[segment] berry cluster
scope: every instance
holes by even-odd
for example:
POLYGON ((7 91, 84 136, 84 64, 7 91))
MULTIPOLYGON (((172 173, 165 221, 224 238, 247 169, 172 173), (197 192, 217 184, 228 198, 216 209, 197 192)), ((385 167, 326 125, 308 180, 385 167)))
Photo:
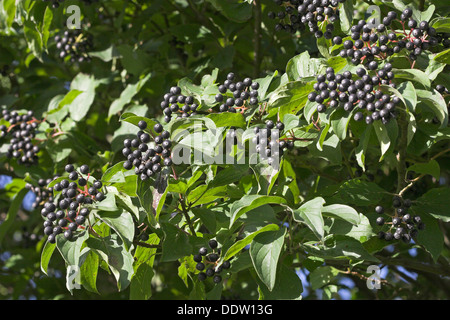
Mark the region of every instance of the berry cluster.
POLYGON ((408 8, 403 11, 399 21, 397 12, 391 11, 384 17, 381 24, 377 25, 361 20, 351 28, 351 39, 343 41, 342 37, 338 36, 333 38, 333 43, 337 45, 343 44, 343 48, 340 52, 340 56, 350 58, 353 65, 364 64, 368 69, 375 70, 378 66, 378 61, 383 60, 405 49, 410 52, 409 57, 410 61, 415 61, 420 54, 425 50, 437 45, 440 41, 436 37, 437 34, 435 29, 429 26, 427 21, 418 22, 411 18, 413 11, 408 8), (404 31, 396 31, 393 26, 396 21, 400 23, 404 31), (410 29, 408 32, 406 28, 410 29))
POLYGON ((275 0, 275 3, 283 8, 283 10, 276 13, 271 10, 268 14, 269 18, 273 19, 278 18, 280 21, 276 24, 275 29, 277 32, 283 30, 292 33, 305 30, 307 25, 310 31, 314 34, 316 38, 320 38, 331 39, 333 36, 334 27, 333 23, 339 20, 339 4, 345 2, 345 0, 290 0, 286 1, 280 0, 275 0), (322 25, 326 23, 325 32, 322 31, 322 25))
POLYGON ((198 107, 198 104, 195 103, 193 96, 186 96, 181 93, 181 87, 175 86, 170 88, 169 92, 164 95, 164 99, 160 105, 163 110, 164 116, 165 114, 164 121, 168 123, 171 121, 173 115, 176 114, 178 118, 186 118, 191 115, 195 115, 198 107))
POLYGON ((436 38, 438 42, 438 43, 442 43, 442 45, 446 48, 450 48, 450 33, 437 33, 436 38))
POLYGON ((208 253, 208 248, 202 246, 199 250, 197 255, 196 253, 193 258, 196 263, 197 261, 196 268, 199 271, 198 276, 199 281, 205 281, 209 277, 213 277, 213 281, 216 285, 222 281, 222 277, 220 274, 223 269, 229 269, 231 265, 229 260, 224 261, 220 266, 217 266, 219 262, 220 258, 220 249, 217 249, 218 245, 217 240, 211 239, 208 243, 209 247, 213 251, 208 253))
POLYGON ((39 179, 38 182, 38 186, 35 186, 30 183, 26 183, 26 188, 31 191, 36 195, 36 197, 32 205, 33 208, 35 209, 42 205, 46 202, 53 202, 54 200, 53 189, 52 187, 47 187, 52 181, 60 177, 58 176, 54 176, 53 178, 45 179, 39 179))
POLYGON ((258 95, 259 83, 254 81, 250 78, 246 78, 242 81, 235 81, 235 74, 231 72, 227 75, 227 79, 223 83, 218 86, 219 93, 215 97, 215 101, 220 104, 219 108, 219 112, 230 112, 234 113, 240 109, 246 109, 245 104, 253 106, 258 104, 258 95), (232 94, 228 94, 229 91, 232 94))
POLYGON ((102 190, 102 181, 96 180, 90 186, 89 179, 90 175, 88 165, 82 165, 79 169, 79 173, 72 164, 65 165, 65 170, 68 174, 68 177, 61 180, 53 186, 53 191, 59 192, 57 199, 53 201, 46 201, 41 211, 41 215, 46 219, 44 223, 44 234, 48 236, 48 242, 54 243, 58 234, 62 233, 67 240, 71 240, 78 229, 85 229, 84 225, 90 212, 89 208, 86 206, 104 200, 105 194, 102 190), (87 175, 86 179, 83 175, 87 175))
POLYGON ((392 118, 395 117, 395 107, 401 100, 397 97, 384 93, 380 90, 377 90, 377 86, 386 84, 393 85, 391 81, 394 77, 392 70, 392 64, 386 63, 382 69, 372 76, 368 74, 367 70, 361 67, 356 70, 356 74, 359 79, 353 81, 353 75, 350 71, 346 71, 341 74, 335 74, 334 69, 330 67, 326 69, 326 74, 317 76, 317 81, 314 85, 314 91, 308 95, 309 102, 318 102, 317 111, 321 113, 326 111, 328 107, 335 108, 342 106, 346 112, 352 112, 355 108, 363 110, 355 113, 354 118, 357 122, 364 119, 368 125, 376 120, 381 120, 384 125, 392 118))
POLYGON ((153 141, 155 145, 150 148, 148 144, 151 142, 151 138, 150 134, 144 131, 147 127, 147 123, 142 119, 138 124, 139 130, 135 139, 124 139, 124 147, 122 150, 122 154, 128 159, 124 162, 123 167, 128 170, 135 168, 135 173, 139 175, 140 179, 144 181, 155 174, 160 172, 163 166, 167 167, 172 165, 171 150, 172 142, 170 139, 170 134, 168 131, 164 130, 162 124, 155 124, 153 130, 160 135, 155 136, 153 141))
POLYGON ((93 45, 92 38, 91 34, 84 34, 81 30, 75 29, 64 31, 63 35, 56 35, 54 39, 56 43, 56 47, 59 53, 60 58, 70 57, 70 60, 72 63, 77 62, 89 62, 91 58, 88 53, 91 49, 93 45))
POLYGON ((279 134, 274 134, 273 130, 275 129, 281 132, 285 126, 283 122, 279 121, 275 122, 271 120, 267 120, 265 128, 254 127, 255 136, 252 139, 252 143, 256 144, 256 151, 263 159, 267 159, 269 165, 273 165, 275 160, 280 158, 287 149, 291 150, 294 146, 294 142, 291 140, 279 140, 279 134))
POLYGON ((419 231, 424 229, 425 225, 419 215, 412 216, 408 211, 412 204, 409 199, 403 199, 399 197, 394 197, 392 205, 395 211, 394 217, 389 215, 391 222, 387 222, 383 215, 385 212, 384 207, 378 206, 375 208, 375 212, 380 215, 376 220, 376 224, 383 227, 385 224, 390 225, 387 231, 379 231, 378 236, 380 238, 389 241, 394 240, 402 240, 407 243, 416 237, 419 231))
POLYGON ((33 112, 31 110, 24 114, 20 114, 16 111, 10 111, 6 110, 2 110, 3 120, 9 122, 10 126, 0 125, 0 138, 4 137, 9 138, 9 146, 6 154, 7 158, 15 158, 20 165, 30 166, 38 163, 38 154, 40 150, 39 146, 33 144, 33 140, 36 135, 36 130, 39 125, 39 121, 33 116, 33 112))

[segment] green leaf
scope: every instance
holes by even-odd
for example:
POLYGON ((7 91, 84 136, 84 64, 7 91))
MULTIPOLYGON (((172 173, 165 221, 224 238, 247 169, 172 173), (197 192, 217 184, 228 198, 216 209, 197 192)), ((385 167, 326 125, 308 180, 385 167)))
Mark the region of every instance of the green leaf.
POLYGON ((223 261, 228 260, 234 256, 242 250, 245 246, 249 245, 258 234, 269 231, 275 231, 279 230, 279 229, 278 225, 274 224, 269 224, 265 226, 252 233, 251 233, 244 238, 236 242, 231 246, 229 247, 224 256, 223 261))
POLYGON ((407 172, 411 172, 412 171, 419 174, 428 174, 434 177, 438 180, 439 180, 440 176, 440 168, 439 164, 436 160, 432 160, 427 163, 418 163, 411 166, 407 168, 407 172))
POLYGON ((433 29, 434 27, 438 33, 450 33, 450 18, 446 17, 439 17, 432 25, 433 29))
POLYGON ((43 42, 40 34, 37 27, 36 23, 30 20, 25 20, 23 24, 23 31, 29 49, 32 53, 37 59, 42 62, 43 42))
POLYGON ((115 114, 123 110, 124 106, 130 103, 134 96, 137 94, 150 78, 153 75, 149 72, 145 77, 141 79, 134 84, 128 84, 126 88, 121 92, 120 97, 113 101, 109 109, 108 114, 108 118, 111 118, 115 114))
POLYGON ((412 213, 420 216, 422 221, 425 225, 425 229, 419 231, 416 239, 417 243, 423 246, 430 254, 435 262, 437 261, 443 249, 444 243, 444 236, 440 227, 437 219, 431 215, 422 210, 424 208, 411 207, 412 213))
POLYGON ((448 208, 450 208, 450 190, 448 187, 432 188, 423 195, 414 201, 413 206, 415 211, 420 214, 422 212, 430 215, 445 222, 450 222, 450 212, 448 208))
POLYGON ((125 246, 125 250, 129 250, 133 241, 135 231, 133 218, 130 213, 124 210, 118 210, 114 211, 103 211, 97 212, 97 216, 118 234, 121 238, 125 246))
POLYGON ((349 32, 352 25, 354 7, 353 0, 348 0, 340 4, 340 24, 341 28, 344 33, 348 33, 349 32))
POLYGON ((152 294, 152 286, 151 284, 154 274, 153 268, 146 263, 142 263, 138 268, 136 272, 131 281, 130 288, 130 300, 147 300, 151 298, 152 294))
POLYGON ((243 115, 240 113, 233 113, 228 112, 224 113, 213 113, 206 116, 206 117, 210 119, 214 122, 217 127, 230 127, 232 126, 240 128, 244 128, 245 126, 245 121, 243 115))
POLYGON ((74 91, 74 96, 78 90, 82 92, 77 95, 72 99, 73 95, 66 98, 72 100, 67 105, 73 121, 77 122, 85 118, 85 117, 89 111, 91 106, 94 101, 95 97, 95 90, 99 83, 93 78, 95 77, 81 73, 79 73, 73 80, 70 87, 70 91, 74 91))
POLYGON ((89 250, 85 253, 86 255, 85 259, 82 264, 80 270, 80 277, 81 283, 86 290, 99 294, 96 283, 97 279, 99 264, 99 256, 94 252, 89 250))
POLYGON ((254 238, 250 246, 250 256, 251 256, 253 265, 259 277, 271 292, 275 284, 278 261, 284 242, 284 237, 286 233, 286 227, 277 231, 265 232, 258 235, 254 238))
POLYGON ((249 169, 248 165, 232 165, 222 170, 218 171, 218 172, 210 182, 209 180, 208 187, 210 188, 227 185, 238 181, 244 176, 249 173, 249 169))
POLYGON ((75 235, 73 239, 68 240, 61 234, 56 237, 56 246, 61 255, 65 261, 69 266, 79 266, 79 263, 81 255, 81 251, 83 243, 89 238, 89 233, 85 230, 80 232, 75 235))
MULTIPOLYGON (((11 28, 15 18, 16 8, 16 0, 4 0, 3 2, 2 0, 3 9, 6 16, 5 23, 8 28, 11 28)), ((2 23, 3 25, 3 20, 2 23)))
POLYGON ((137 186, 136 193, 138 197, 141 207, 146 211, 148 215, 152 215, 154 214, 153 209, 153 193, 151 188, 152 182, 151 180, 142 181, 141 179, 137 179, 137 186))
POLYGON ((111 45, 111 46, 103 50, 99 51, 90 51, 89 54, 90 57, 95 57, 100 59, 105 62, 108 62, 120 56, 120 55, 117 49, 114 45, 111 45))
POLYGON ((342 108, 338 108, 331 114, 330 119, 331 126, 333 130, 333 131, 338 137, 341 141, 345 139, 347 135, 347 131, 349 123, 352 118, 352 113, 346 111, 342 108))
POLYGON ((269 116, 274 115, 278 113, 281 119, 288 114, 292 114, 296 115, 306 104, 308 100, 307 97, 309 93, 313 90, 313 84, 309 82, 299 81, 292 81, 294 82, 289 82, 285 85, 281 87, 275 92, 271 96, 268 103, 268 107, 270 111, 269 116))
POLYGON ((245 3, 239 3, 235 1, 227 0, 206 0, 210 3, 229 20, 238 23, 243 23, 249 20, 252 16, 252 6, 245 3))
POLYGON ((418 99, 426 104, 434 113, 437 117, 441 124, 441 128, 445 128, 448 123, 448 111, 446 103, 443 97, 435 90, 431 91, 423 90, 416 90, 418 99))
POLYGON ((42 250, 41 254, 40 267, 42 272, 47 275, 48 266, 51 258, 56 247, 56 245, 55 243, 51 243, 47 241, 46 241, 42 250))
POLYGON ((407 107, 410 112, 414 112, 417 104, 417 94, 414 86, 411 82, 407 81, 409 82, 402 82, 397 88, 399 92, 403 97, 405 101, 407 107))
POLYGON ((286 69, 286 73, 290 81, 296 81, 300 80, 304 78, 309 78, 314 77, 326 68, 324 59, 311 58, 307 50, 302 53, 290 59, 287 64, 286 69))
POLYGON ((294 213, 293 217, 295 221, 299 222, 304 223, 309 227, 320 240, 323 240, 324 234, 324 222, 322 214, 323 205, 325 204, 325 200, 321 197, 317 197, 305 203, 293 212, 294 213))
POLYGON ((358 225, 361 221, 361 219, 359 213, 353 208, 347 205, 339 204, 331 204, 333 205, 324 206, 322 210, 323 215, 325 216, 329 216, 344 220, 354 225, 358 225))
POLYGON ((28 192, 28 189, 23 188, 15 195, 9 207, 5 218, 0 225, 0 247, 1 245, 3 240, 7 234, 8 231, 14 223, 17 215, 21 207, 24 198, 28 192))
POLYGON ((277 271, 276 281, 272 291, 269 291, 263 283, 259 284, 259 288, 260 295, 259 299, 270 300, 298 300, 302 298, 301 294, 303 291, 303 287, 300 278, 293 269, 290 268, 283 264, 281 264, 277 271))
POLYGON ((123 166, 124 161, 122 161, 108 168, 103 174, 101 180, 102 182, 107 184, 118 183, 122 183, 126 182, 126 178, 125 177, 124 172, 127 171, 123 166))
POLYGON ((238 201, 234 202, 230 210, 231 220, 230 218, 230 223, 229 227, 231 228, 232 226, 240 216, 249 211, 263 205, 268 204, 277 204, 286 203, 285 199, 277 196, 257 195, 246 195, 238 201))
POLYGON ((130 252, 126 250, 124 244, 121 239, 116 233, 109 236, 101 238, 94 238, 92 237, 86 240, 87 247, 95 251, 108 265, 116 280, 117 284, 118 290, 122 291, 128 287, 131 281, 131 279, 134 273, 133 266, 133 257, 130 252))
POLYGON ((398 128, 397 123, 394 119, 384 126, 380 121, 376 121, 372 124, 377 137, 380 144, 381 154, 379 161, 382 161, 386 157, 388 153, 393 151, 398 134, 398 128))
POLYGON ((147 128, 142 131, 144 131, 154 136, 158 135, 159 134, 154 131, 154 125, 159 123, 155 121, 146 117, 134 115, 133 113, 125 113, 120 117, 120 121, 124 121, 132 124, 138 127, 139 122, 144 120, 147 124, 147 128))
POLYGON ((364 243, 370 239, 372 239, 374 235, 369 219, 365 215, 361 213, 358 218, 359 221, 358 224, 353 224, 349 221, 341 219, 334 219, 331 223, 330 227, 328 231, 329 234, 342 235, 353 238, 357 240, 362 243, 364 243))
POLYGON ((448 49, 446 50, 441 52, 435 55, 434 59, 435 60, 442 63, 449 64, 450 64, 450 49, 448 49))
POLYGON ((431 83, 427 75, 422 71, 418 69, 395 69, 391 70, 395 73, 395 78, 404 79, 405 79, 416 82, 421 84, 426 88, 424 89, 428 89, 431 87, 431 83))
POLYGON ((190 244, 188 235, 171 224, 167 223, 162 223, 162 226, 164 234, 164 238, 162 244, 162 253, 160 261, 163 262, 174 261, 183 257, 190 255, 192 251, 192 245, 190 244))
POLYGON ((341 201, 338 201, 349 204, 347 205, 365 206, 369 206, 378 204, 386 193, 386 191, 381 188, 376 184, 372 182, 369 182, 357 179, 353 179, 343 183, 339 188, 336 194, 341 201))
POLYGON ((309 254, 326 259, 337 260, 341 260, 364 261, 379 262, 379 260, 370 254, 363 246, 360 241, 350 237, 346 236, 336 235, 332 238, 327 240, 326 244, 316 244, 316 242, 306 243, 304 245, 309 254))
POLYGON ((331 266, 322 266, 324 267, 319 267, 310 273, 309 278, 311 284, 311 288, 312 290, 316 290, 328 284, 338 275, 340 271, 337 269, 331 266))
POLYGON ((121 62, 128 73, 133 74, 138 76, 140 74, 151 66, 150 61, 152 57, 139 47, 134 48, 129 45, 125 44, 120 44, 122 45, 117 46, 117 50, 120 54, 121 58, 121 62))
POLYGON ((365 166, 366 152, 369 144, 370 138, 372 132, 373 126, 367 126, 365 130, 361 136, 359 140, 358 146, 356 147, 355 154, 358 165, 365 171, 365 166))

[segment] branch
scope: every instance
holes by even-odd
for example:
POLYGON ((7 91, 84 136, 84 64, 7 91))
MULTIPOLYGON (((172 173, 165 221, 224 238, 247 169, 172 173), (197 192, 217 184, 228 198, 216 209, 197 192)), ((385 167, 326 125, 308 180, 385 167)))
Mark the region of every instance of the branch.
POLYGON ((137 246, 140 246, 148 248, 160 248, 160 246, 158 245, 147 244, 147 243, 139 241, 133 241, 133 244, 137 246))
POLYGON ((406 112, 401 112, 398 119, 398 123, 400 131, 400 137, 398 143, 398 148, 399 148, 397 156, 397 194, 404 188, 406 183, 405 179, 406 173, 406 158, 407 140, 408 124, 406 120, 406 112))

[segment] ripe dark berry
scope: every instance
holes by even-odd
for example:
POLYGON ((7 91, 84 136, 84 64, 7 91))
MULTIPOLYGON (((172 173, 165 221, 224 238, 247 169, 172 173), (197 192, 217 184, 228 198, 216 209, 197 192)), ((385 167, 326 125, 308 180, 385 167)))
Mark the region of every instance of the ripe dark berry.
POLYGON ((207 277, 206 273, 202 272, 201 271, 198 275, 198 279, 199 281, 203 281, 207 279, 207 277))
POLYGON ((203 271, 205 268, 205 264, 201 262, 200 262, 196 264, 196 269, 200 271, 203 271))
POLYGON ((205 247, 201 247, 199 250, 199 254, 203 256, 207 256, 206 255, 208 252, 207 248, 205 247))
POLYGON ((215 273, 214 269, 211 267, 207 269, 205 273, 208 277, 210 277, 214 275, 215 273))
POLYGON ((213 249, 217 248, 218 244, 216 240, 212 239, 208 242, 210 248, 213 249))
POLYGON ((384 212, 384 208, 382 206, 378 206, 375 208, 375 212, 379 214, 383 214, 384 212))
POLYGON ((88 174, 89 172, 89 166, 87 165, 82 165, 80 168, 80 172, 83 174, 88 174))
POLYGON ((215 262, 219 259, 219 255, 215 253, 210 253, 207 257, 210 262, 215 262))
POLYGON ((384 225, 385 221, 386 220, 382 217, 378 217, 376 220, 377 225, 381 225, 380 226, 384 225))
POLYGON ((221 282, 222 281, 222 277, 221 276, 216 274, 213 278, 213 282, 217 284, 221 282))
POLYGON ((73 237, 73 232, 70 230, 65 230, 64 232, 64 236, 67 240, 71 240, 73 237))
POLYGON ((160 124, 155 124, 154 127, 154 131, 157 133, 161 133, 163 130, 163 126, 160 124))
POLYGON ((98 192, 95 196, 95 199, 98 201, 102 201, 105 197, 105 196, 102 192, 98 192))
POLYGON ((138 127, 142 130, 145 130, 147 128, 147 124, 146 121, 142 120, 141 119, 138 123, 138 127))
POLYGON ((98 190, 102 188, 102 182, 97 180, 97 182, 96 180, 93 184, 94 188, 98 190))

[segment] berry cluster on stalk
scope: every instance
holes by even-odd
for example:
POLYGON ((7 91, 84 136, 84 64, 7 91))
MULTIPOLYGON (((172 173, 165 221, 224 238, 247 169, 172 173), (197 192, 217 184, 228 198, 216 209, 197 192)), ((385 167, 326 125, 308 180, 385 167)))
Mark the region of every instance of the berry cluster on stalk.
POLYGON ((175 116, 178 118, 186 118, 192 115, 197 115, 196 111, 198 107, 198 105, 195 101, 193 96, 186 96, 182 94, 181 88, 177 86, 173 86, 164 96, 164 98, 160 105, 163 110, 164 116, 164 121, 168 123, 175 116))
POLYGON ((333 39, 334 25, 333 23, 339 20, 339 4, 345 2, 345 0, 290 0, 286 1, 280 0, 275 0, 275 4, 276 4, 284 9, 276 13, 272 11, 268 12, 268 17, 274 19, 280 19, 275 28, 276 31, 281 31, 283 30, 290 33, 294 33, 308 29, 317 38, 333 39), (325 24, 325 31, 322 30, 325 24))
POLYGON ((409 52, 409 59, 413 63, 422 52, 438 45, 442 38, 437 36, 436 29, 430 26, 427 21, 418 22, 412 18, 413 10, 407 7, 401 14, 399 20, 397 12, 391 11, 382 19, 382 23, 377 25, 361 20, 355 25, 351 26, 351 39, 345 40, 339 36, 332 38, 335 45, 343 45, 339 56, 349 58, 354 65, 363 64, 368 68, 372 70, 377 69, 380 60, 384 60, 393 55, 400 52, 405 49, 409 52), (396 27, 401 28, 396 31, 396 27))
POLYGON ((123 143, 124 147, 121 153, 128 159, 124 162, 123 167, 128 170, 135 168, 135 172, 143 182, 161 171, 163 167, 168 167, 172 165, 171 151, 172 143, 169 132, 165 130, 161 124, 155 124, 153 129, 158 135, 153 138, 153 141, 151 135, 144 131, 147 127, 147 122, 141 120, 138 124, 139 130, 135 139, 125 139, 123 143), (154 145, 150 147, 148 143, 153 142, 154 145))
POLYGON ((26 184, 26 188, 34 193, 36 197, 35 198, 34 202, 32 204, 32 208, 35 209, 39 207, 44 205, 47 202, 54 202, 53 187, 48 187, 49 184, 54 180, 60 177, 58 176, 54 176, 53 178, 43 179, 42 178, 37 181, 37 186, 32 185, 34 184, 28 183, 26 184))
POLYGON ((224 82, 218 86, 219 93, 215 97, 215 102, 219 104, 219 113, 230 112, 234 113, 245 110, 249 106, 254 106, 258 104, 258 95, 259 83, 254 81, 248 77, 240 81, 236 81, 236 77, 234 73, 230 72, 224 82))
POLYGON ((72 164, 65 165, 65 170, 68 174, 68 178, 64 178, 53 186, 53 191, 59 193, 54 195, 54 201, 48 201, 44 203, 41 213, 45 220, 44 225, 44 234, 48 236, 49 243, 55 243, 57 235, 62 234, 68 240, 72 240, 78 230, 86 230, 85 224, 90 213, 89 205, 99 202, 105 199, 102 182, 96 179, 93 183, 89 183, 90 173, 89 165, 81 165, 78 172, 72 164))
POLYGON ((221 265, 219 265, 221 251, 218 247, 218 242, 212 238, 208 243, 210 250, 206 247, 201 247, 198 252, 199 253, 194 255, 193 260, 197 263, 195 268, 199 271, 198 276, 199 281, 204 281, 208 278, 212 278, 214 283, 217 284, 221 282, 222 280, 221 272, 225 269, 230 269, 231 265, 230 261, 228 260, 223 261, 221 265))
POLYGON ((58 56, 63 59, 70 56, 70 62, 74 63, 77 62, 87 62, 91 61, 91 57, 89 56, 89 52, 93 46, 93 42, 91 34, 84 33, 78 29, 72 29, 64 31, 62 35, 56 35, 54 38, 58 52, 58 56))
POLYGON ((39 146, 35 144, 34 139, 36 135, 36 129, 38 128, 40 121, 35 118, 31 110, 24 114, 20 114, 16 111, 10 111, 6 109, 2 111, 3 120, 9 123, 9 125, 4 124, 0 126, 0 138, 4 138, 9 139, 9 145, 6 154, 6 158, 13 158, 17 160, 18 164, 27 166, 36 165, 38 162, 38 154, 40 150, 39 146))
POLYGON ((294 146, 294 142, 291 140, 281 140, 279 137, 280 133, 284 130, 285 126, 283 122, 279 121, 275 122, 271 120, 267 120, 265 123, 265 127, 261 128, 259 127, 255 127, 254 130, 255 135, 252 139, 252 143, 256 145, 256 152, 260 155, 262 159, 266 159, 269 165, 273 165, 278 158, 279 160, 286 150, 291 150, 294 146))
POLYGON ((424 229, 426 226, 419 215, 412 215, 408 211, 412 204, 411 200, 398 197, 394 197, 392 205, 394 211, 394 215, 388 215, 388 219, 385 218, 385 209, 381 206, 377 206, 374 211, 379 215, 376 220, 376 224, 381 227, 387 224, 388 228, 387 230, 378 232, 378 237, 387 241, 396 240, 401 240, 407 243, 416 238, 419 231, 424 229))
POLYGON ((326 112, 327 108, 336 108, 341 107, 348 112, 358 109, 353 118, 357 121, 365 120, 366 124, 370 124, 374 121, 381 120, 383 124, 387 124, 391 118, 395 118, 395 108, 401 101, 399 97, 390 95, 382 91, 378 85, 386 85, 395 86, 392 82, 394 75, 392 71, 392 64, 386 63, 383 68, 371 76, 366 69, 361 67, 356 70, 356 75, 358 79, 354 80, 354 76, 350 71, 346 71, 341 74, 336 74, 333 68, 327 68, 326 74, 317 76, 317 81, 314 85, 314 91, 308 95, 308 101, 318 103, 317 110, 320 113, 326 112))

